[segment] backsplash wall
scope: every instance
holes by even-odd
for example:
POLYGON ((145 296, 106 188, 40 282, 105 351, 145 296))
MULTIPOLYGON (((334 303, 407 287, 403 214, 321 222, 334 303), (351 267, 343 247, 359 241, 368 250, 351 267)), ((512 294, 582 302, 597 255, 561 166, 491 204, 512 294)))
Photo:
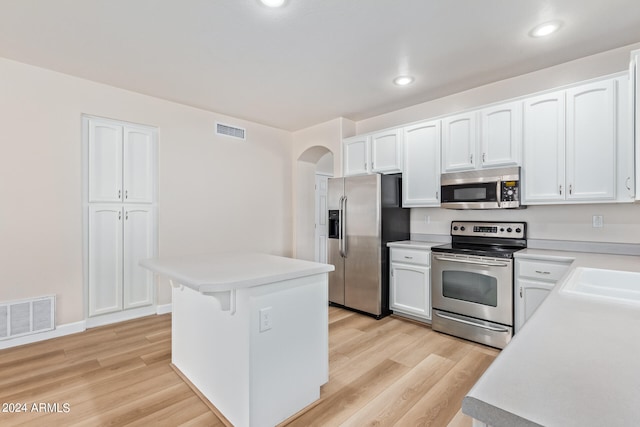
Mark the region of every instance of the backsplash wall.
POLYGON ((601 204, 538 206, 530 206, 525 209, 509 210, 454 210, 438 208, 412 208, 410 230, 412 234, 449 235, 450 222, 454 220, 519 221, 527 222, 527 238, 532 239, 570 241, 625 243, 630 244, 640 244, 640 203, 630 203, 628 204, 601 204), (592 223, 592 215, 603 215, 603 228, 593 228, 592 223))

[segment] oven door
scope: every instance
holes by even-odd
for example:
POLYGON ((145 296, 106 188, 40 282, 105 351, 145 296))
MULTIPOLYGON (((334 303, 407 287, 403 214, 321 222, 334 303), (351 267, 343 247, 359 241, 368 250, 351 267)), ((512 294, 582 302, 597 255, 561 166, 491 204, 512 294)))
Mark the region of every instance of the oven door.
POLYGON ((490 258, 444 253, 432 252, 432 308, 510 326, 513 326, 513 261, 509 259, 490 258))

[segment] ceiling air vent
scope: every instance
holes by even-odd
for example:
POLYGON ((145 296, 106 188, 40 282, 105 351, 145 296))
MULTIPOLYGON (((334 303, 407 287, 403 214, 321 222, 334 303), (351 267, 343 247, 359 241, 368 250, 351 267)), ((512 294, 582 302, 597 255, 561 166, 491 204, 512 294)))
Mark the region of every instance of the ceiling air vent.
POLYGON ((242 128, 232 126, 220 123, 216 123, 216 134, 235 138, 245 140, 246 138, 246 130, 242 128))

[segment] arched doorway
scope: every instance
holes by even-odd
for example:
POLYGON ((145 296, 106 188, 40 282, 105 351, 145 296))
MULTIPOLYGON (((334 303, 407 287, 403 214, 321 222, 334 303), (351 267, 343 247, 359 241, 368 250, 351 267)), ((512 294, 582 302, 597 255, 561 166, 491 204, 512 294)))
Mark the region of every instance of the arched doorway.
POLYGON ((295 209, 296 213, 295 230, 295 258, 326 262, 326 234, 327 228, 326 217, 327 213, 326 202, 326 187, 327 179, 334 175, 334 155, 328 148, 321 146, 313 146, 304 151, 298 158, 296 163, 295 198, 296 204, 295 209))

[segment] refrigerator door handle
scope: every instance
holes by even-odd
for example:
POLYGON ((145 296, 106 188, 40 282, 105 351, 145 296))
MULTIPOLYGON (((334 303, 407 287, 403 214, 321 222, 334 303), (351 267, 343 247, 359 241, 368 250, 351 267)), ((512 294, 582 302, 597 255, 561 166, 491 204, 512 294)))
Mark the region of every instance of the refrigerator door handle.
POLYGON ((338 214, 338 225, 339 223, 338 232, 338 247, 339 253, 341 257, 344 257, 343 250, 343 204, 344 196, 339 197, 338 214))
POLYGON ((347 200, 348 200, 346 196, 343 196, 342 199, 341 215, 342 215, 340 222, 341 232, 340 243, 341 241, 341 253, 342 257, 347 258, 347 244, 346 233, 347 229, 346 224, 346 220, 347 200))

